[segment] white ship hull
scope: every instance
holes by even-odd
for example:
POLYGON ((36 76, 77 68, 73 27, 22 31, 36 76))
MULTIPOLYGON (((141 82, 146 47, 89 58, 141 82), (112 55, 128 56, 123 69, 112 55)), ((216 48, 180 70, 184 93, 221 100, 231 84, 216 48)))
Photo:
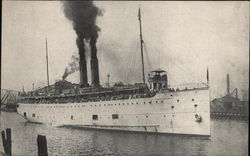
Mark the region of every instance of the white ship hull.
POLYGON ((129 99, 108 101, 75 103, 51 104, 29 104, 19 103, 18 113, 23 116, 29 121, 34 122, 48 124, 56 126, 68 126, 103 129, 133 131, 145 132, 164 133, 182 134, 201 135, 210 135, 210 113, 209 92, 207 88, 206 89, 202 89, 179 91, 174 92, 158 93, 153 98, 147 98, 129 99), (197 121, 195 117, 196 113, 200 116, 201 121, 197 121), (93 120, 93 115, 98 115, 98 120, 93 120), (113 119, 111 115, 115 114, 118 119, 113 119))

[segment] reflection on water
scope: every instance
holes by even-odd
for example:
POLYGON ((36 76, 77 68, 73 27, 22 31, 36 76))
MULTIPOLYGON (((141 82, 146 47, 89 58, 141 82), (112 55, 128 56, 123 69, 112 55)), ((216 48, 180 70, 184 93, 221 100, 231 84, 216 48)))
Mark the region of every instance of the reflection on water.
MULTIPOLYGON (((38 134, 46 135, 47 139, 49 155, 181 155, 226 155, 224 156, 232 155, 236 156, 247 155, 248 143, 248 123, 243 121, 227 120, 211 120, 211 137, 205 137, 172 135, 152 134, 141 133, 121 132, 111 131, 93 130, 65 128, 48 127, 42 124, 35 124, 26 122, 23 118, 15 113, 9 113, 1 112, 1 130, 8 128, 12 128, 12 150, 15 155, 37 155, 37 148, 36 139, 38 134)), ((0 151, 3 151, 2 142, 0 144, 0 151)))

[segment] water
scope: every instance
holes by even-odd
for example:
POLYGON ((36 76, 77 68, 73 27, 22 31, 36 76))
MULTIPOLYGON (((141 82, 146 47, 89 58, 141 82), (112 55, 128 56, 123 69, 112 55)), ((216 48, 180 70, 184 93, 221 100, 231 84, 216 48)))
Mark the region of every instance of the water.
MULTIPOLYGON (((224 120, 213 119, 211 122, 211 137, 205 137, 172 135, 152 134, 140 133, 122 132, 95 130, 89 130, 64 128, 48 127, 42 124, 35 124, 26 122, 23 118, 15 113, 11 113, 1 112, 1 130, 8 128, 12 128, 12 152, 15 155, 37 155, 37 148, 36 139, 38 134, 47 135, 48 155, 123 155, 121 156, 132 155, 138 156, 143 155, 170 155, 181 156, 185 155, 188 156, 195 155, 199 156, 206 155, 213 156, 217 155, 224 156, 244 156, 248 155, 248 124, 246 121, 224 120)), ((0 151, 3 151, 2 141, 0 144, 0 151)))

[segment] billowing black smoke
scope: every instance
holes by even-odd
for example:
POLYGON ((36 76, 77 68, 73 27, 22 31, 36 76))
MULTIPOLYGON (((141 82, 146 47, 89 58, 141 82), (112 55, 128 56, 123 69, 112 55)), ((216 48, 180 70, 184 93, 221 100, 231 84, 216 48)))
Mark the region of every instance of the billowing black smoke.
POLYGON ((96 24, 96 19, 98 15, 102 15, 102 13, 100 9, 96 7, 93 3, 93 1, 65 1, 61 3, 63 3, 65 16, 72 22, 73 26, 75 31, 79 38, 80 37, 85 39, 89 39, 92 36, 96 38, 96 40, 98 36, 98 32, 100 29, 96 24))
POLYGON ((99 86, 99 76, 98 61, 97 56, 96 43, 98 36, 98 31, 100 31, 100 29, 96 24, 96 19, 98 15, 102 15, 102 13, 100 9, 96 7, 93 3, 93 1, 65 1, 63 3, 65 16, 72 22, 73 26, 74 29, 77 35, 77 37, 76 41, 79 51, 79 55, 80 61, 79 59, 80 79, 80 84, 83 86, 88 86, 87 73, 87 67, 85 51, 85 44, 84 40, 90 40, 91 52, 91 69, 92 83, 95 87, 99 86))

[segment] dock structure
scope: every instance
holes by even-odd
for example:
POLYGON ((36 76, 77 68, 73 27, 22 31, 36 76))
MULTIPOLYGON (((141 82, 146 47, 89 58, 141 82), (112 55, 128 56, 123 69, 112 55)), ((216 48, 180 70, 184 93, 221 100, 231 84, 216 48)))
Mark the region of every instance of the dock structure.
POLYGON ((0 105, 2 110, 11 111, 16 111, 16 109, 18 97, 21 93, 20 91, 7 89, 1 89, 1 105, 0 105))
POLYGON ((238 96, 238 90, 236 87, 231 93, 230 88, 230 83, 229 74, 227 74, 227 80, 226 95, 222 97, 218 98, 215 98, 215 99, 211 101, 211 117, 214 118, 221 118, 240 119, 248 119, 249 115, 249 101, 247 100, 240 100, 238 96))

